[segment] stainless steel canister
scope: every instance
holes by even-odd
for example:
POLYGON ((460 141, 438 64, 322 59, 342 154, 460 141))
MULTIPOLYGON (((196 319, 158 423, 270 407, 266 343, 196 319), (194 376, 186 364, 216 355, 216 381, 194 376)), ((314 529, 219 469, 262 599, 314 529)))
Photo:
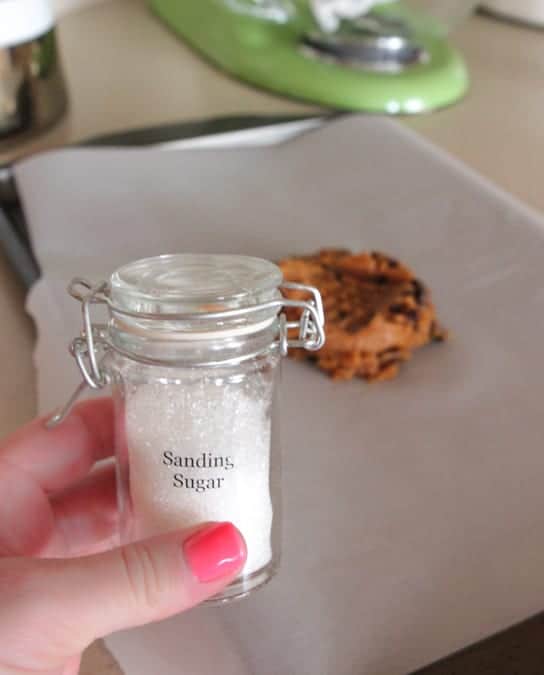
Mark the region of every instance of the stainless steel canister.
POLYGON ((40 131, 52 124, 62 116, 67 104, 66 92, 55 40, 55 29, 52 10, 48 0, 0 0, 0 141, 14 134, 40 131))

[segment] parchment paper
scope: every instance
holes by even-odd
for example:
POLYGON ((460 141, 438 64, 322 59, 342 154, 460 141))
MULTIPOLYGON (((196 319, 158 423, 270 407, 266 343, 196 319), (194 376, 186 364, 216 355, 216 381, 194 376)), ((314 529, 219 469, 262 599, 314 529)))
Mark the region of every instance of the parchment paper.
POLYGON ((65 346, 80 329, 79 306, 65 295, 64 286, 73 274, 98 279, 130 259, 166 252, 239 252, 272 258, 329 245, 382 249, 410 263, 433 289, 440 315, 453 334, 450 343, 422 350, 395 382, 371 386, 360 382, 334 383, 305 364, 287 362, 283 380, 284 498, 284 560, 279 577, 248 600, 220 609, 199 609, 159 625, 114 636, 107 642, 129 675, 215 675, 218 671, 240 675, 402 675, 534 613, 544 608, 544 473, 541 345, 544 337, 544 227, 541 218, 394 122, 353 116, 276 147, 234 150, 62 150, 23 162, 16 172, 43 277, 30 293, 29 306, 40 332, 36 355, 42 411, 61 403, 79 378, 65 346))

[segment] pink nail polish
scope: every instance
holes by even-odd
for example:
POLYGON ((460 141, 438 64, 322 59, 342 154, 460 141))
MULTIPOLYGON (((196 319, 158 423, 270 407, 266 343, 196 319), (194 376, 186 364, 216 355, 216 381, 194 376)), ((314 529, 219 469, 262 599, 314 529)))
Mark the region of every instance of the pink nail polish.
POLYGON ((203 583, 214 581, 230 575, 240 569, 247 556, 245 541, 240 533, 233 524, 227 522, 210 524, 189 537, 183 544, 185 558, 191 570, 197 579, 203 583))

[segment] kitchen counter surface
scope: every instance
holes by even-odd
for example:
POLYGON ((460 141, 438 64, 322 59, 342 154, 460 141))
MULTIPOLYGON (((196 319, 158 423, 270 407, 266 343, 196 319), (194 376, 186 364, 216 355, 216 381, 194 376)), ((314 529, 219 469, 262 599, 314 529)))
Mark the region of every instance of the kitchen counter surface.
MULTIPOLYGON (((312 108, 254 90, 225 76, 203 62, 150 14, 141 0, 112 0, 64 17, 59 25, 59 37, 71 98, 70 112, 61 123, 40 138, 13 145, 0 144, 0 163, 40 150, 74 142, 99 134, 169 122, 241 113, 288 114, 309 112, 312 108)), ((541 119, 544 108, 544 32, 506 24, 479 15, 466 23, 454 37, 469 63, 473 80, 472 92, 458 105, 432 114, 402 120, 409 127, 537 209, 544 210, 544 191, 541 184, 544 173, 544 126, 541 119)), ((35 389, 32 355, 34 329, 24 310, 24 293, 4 255, 0 251, 0 311, 5 318, 0 329, 0 352, 4 369, 0 387, 0 436, 8 433, 35 415, 35 389)), ((538 619, 506 635, 486 643, 474 657, 473 649, 452 662, 425 671, 425 675, 447 675, 480 673, 532 675, 540 674, 544 656, 542 620, 538 619), (484 665, 477 670, 478 657, 484 665)), ((86 653, 81 670, 84 675, 114 675, 120 671, 99 642, 86 653)))

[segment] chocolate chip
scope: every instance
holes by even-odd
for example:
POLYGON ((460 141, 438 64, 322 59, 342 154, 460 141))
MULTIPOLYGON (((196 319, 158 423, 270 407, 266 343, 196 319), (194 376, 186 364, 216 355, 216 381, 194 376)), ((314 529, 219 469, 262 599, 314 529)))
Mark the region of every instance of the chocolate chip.
POLYGON ((415 323, 419 320, 419 313, 417 309, 408 306, 404 304, 396 303, 389 307, 390 313, 394 315, 400 315, 405 317, 415 323))
POLYGON ((417 310, 415 309, 409 308, 405 311, 404 315, 415 323, 417 323, 417 322, 419 318, 419 314, 417 310))
POLYGON ((422 305, 425 301, 427 297, 427 293, 425 287, 419 280, 415 279, 412 282, 413 292, 414 298, 419 305, 422 305))
POLYGON ((399 365, 402 361, 397 358, 390 358, 392 359, 385 360, 380 363, 380 370, 383 370, 392 365, 399 365))
POLYGON ((356 334, 360 330, 366 326, 371 322, 375 315, 375 311, 369 311, 364 313, 359 316, 353 317, 348 323, 344 325, 344 329, 351 334, 356 334))

